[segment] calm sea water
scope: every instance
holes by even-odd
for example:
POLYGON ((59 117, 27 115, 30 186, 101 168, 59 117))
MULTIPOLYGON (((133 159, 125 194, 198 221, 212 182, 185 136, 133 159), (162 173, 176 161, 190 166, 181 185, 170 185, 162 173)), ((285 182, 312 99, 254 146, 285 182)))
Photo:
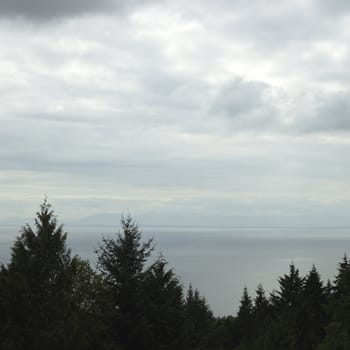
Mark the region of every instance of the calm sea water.
MULTIPOLYGON (((142 229, 144 239, 153 237, 156 248, 154 254, 155 258, 161 252, 169 262, 169 267, 173 267, 186 288, 190 282, 205 296, 216 315, 227 315, 236 313, 243 287, 247 286, 253 296, 257 285, 261 282, 268 293, 277 287, 277 277, 289 272, 289 263, 294 262, 302 274, 306 274, 315 263, 324 280, 333 279, 336 272, 337 264, 345 253, 350 253, 350 228, 195 228, 173 227, 146 227, 142 229)), ((65 225, 65 229, 68 233, 68 243, 74 253, 91 260, 94 264, 97 257, 94 253, 103 235, 112 235, 117 229, 113 227, 86 227, 65 225)), ((7 262, 10 256, 10 248, 20 228, 13 226, 0 226, 0 261, 7 262)))

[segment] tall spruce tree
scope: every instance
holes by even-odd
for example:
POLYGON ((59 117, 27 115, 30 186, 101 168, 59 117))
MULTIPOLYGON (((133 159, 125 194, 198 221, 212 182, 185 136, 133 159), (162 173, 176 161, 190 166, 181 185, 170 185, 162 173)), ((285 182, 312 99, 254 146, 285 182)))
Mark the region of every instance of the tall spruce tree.
POLYGON ((244 341, 249 340, 252 334, 253 326, 253 305, 251 297, 249 296, 247 287, 244 287, 243 293, 241 299, 236 321, 236 327, 237 331, 240 341, 244 341))
POLYGON ((301 317, 298 325, 303 336, 302 342, 302 349, 309 350, 315 349, 316 347, 321 341, 324 336, 324 327, 326 323, 325 305, 326 301, 325 289, 322 282, 319 274, 315 266, 312 266, 312 268, 306 277, 303 294, 303 301, 301 317))
POLYGON ((144 335, 146 325, 144 319, 144 304, 142 298, 142 284, 146 271, 145 265, 153 249, 151 239, 146 242, 142 242, 141 232, 132 217, 129 214, 126 218, 122 217, 121 222, 121 229, 114 238, 110 237, 104 237, 97 252, 98 256, 98 267, 110 289, 112 295, 114 312, 113 320, 110 331, 114 334, 115 343, 120 343, 126 350, 143 349, 148 348, 144 342, 144 335))
POLYGON ((340 296, 350 294, 350 262, 348 259, 346 254, 344 254, 344 256, 342 260, 338 265, 338 272, 335 279, 334 288, 336 296, 340 296))
POLYGON ((291 264, 289 274, 285 274, 284 276, 278 278, 278 281, 280 289, 277 292, 277 298, 274 300, 279 308, 288 309, 292 309, 297 307, 301 305, 302 300, 302 296, 304 285, 304 278, 299 276, 299 271, 294 264, 291 264))
POLYGON ((0 307, 3 319, 0 342, 0 349, 32 350, 79 349, 87 349, 89 345, 84 336, 90 331, 82 328, 81 322, 85 315, 91 311, 88 307, 88 299, 81 289, 82 284, 81 277, 77 276, 79 260, 71 257, 70 251, 66 246, 66 235, 62 225, 58 226, 56 218, 50 205, 45 198, 35 220, 35 231, 28 224, 21 229, 21 235, 17 238, 12 249, 10 264, 1 267, 0 278, 0 307), (80 305, 76 302, 78 293, 80 305))
POLYGON ((187 293, 185 302, 186 332, 186 340, 188 345, 190 349, 205 349, 208 345, 210 329, 213 321, 213 315, 207 302, 205 298, 199 294, 198 289, 194 289, 190 283, 187 293))
POLYGON ((256 290, 256 298, 255 296, 254 303, 253 312, 255 320, 259 323, 264 322, 267 318, 269 314, 270 305, 268 299, 266 298, 265 291, 262 285, 263 284, 259 284, 256 290))
POLYGON ((172 350, 178 350, 183 349, 185 344, 184 339, 184 303, 182 286, 172 269, 167 269, 167 262, 161 255, 145 273, 144 279, 142 284, 143 316, 145 322, 144 333, 144 340, 149 349, 159 350, 163 349, 172 350))
POLYGON ((318 350, 329 350, 334 349, 341 350, 350 349, 350 262, 345 254, 338 266, 338 272, 334 284, 333 291, 328 298, 328 304, 327 309, 330 320, 329 324, 325 327, 326 335, 318 350))

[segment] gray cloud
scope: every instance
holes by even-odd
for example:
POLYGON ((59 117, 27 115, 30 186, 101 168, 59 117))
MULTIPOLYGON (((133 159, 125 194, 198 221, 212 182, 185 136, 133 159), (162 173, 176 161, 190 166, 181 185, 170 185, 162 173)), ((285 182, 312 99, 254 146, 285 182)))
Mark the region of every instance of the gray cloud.
POLYGON ((58 1, 52 0, 0 0, 0 17, 4 17, 6 18, 10 16, 21 17, 34 21, 45 21, 65 17, 73 17, 90 13, 94 14, 99 13, 108 13, 116 11, 121 11, 136 5, 141 5, 148 2, 147 0, 133 0, 129 1, 119 0, 77 0, 73 1, 67 0, 62 0, 58 1))
POLYGON ((238 79, 225 85, 220 91, 213 103, 210 113, 211 117, 216 118, 219 116, 224 117, 233 128, 237 130, 248 129, 252 130, 269 128, 276 123, 276 112, 277 112, 269 100, 269 86, 261 82, 248 82, 238 79))
POLYGON ((60 1, 48 0, 29 0, 25 1, 21 0, 0 0, 0 13, 2 17, 7 16, 19 16, 37 20, 45 20, 55 18, 57 17, 72 16, 89 12, 99 11, 103 10, 104 11, 114 6, 113 1, 109 0, 93 1, 95 0, 78 0, 74 1, 64 0, 60 1))
POLYGON ((331 2, 330 2, 326 0, 318 0, 316 3, 322 11, 323 10, 327 15, 331 14, 342 15, 346 15, 350 10, 350 5, 348 1, 344 0, 335 0, 331 2))
POLYGON ((330 133, 335 132, 350 132, 350 95, 347 93, 330 93, 326 95, 322 94, 316 97, 315 105, 310 114, 305 116, 305 120, 302 120, 302 114, 298 119, 299 128, 308 132, 326 132, 330 133))
POLYGON ((319 91, 301 91, 294 95, 284 90, 261 82, 236 79, 222 87, 213 101, 209 113, 209 119, 213 118, 218 122, 222 120, 222 128, 234 133, 243 131, 264 132, 268 131, 277 135, 302 135, 306 133, 326 133, 330 134, 350 132, 350 96, 348 92, 330 92, 326 93, 319 91))

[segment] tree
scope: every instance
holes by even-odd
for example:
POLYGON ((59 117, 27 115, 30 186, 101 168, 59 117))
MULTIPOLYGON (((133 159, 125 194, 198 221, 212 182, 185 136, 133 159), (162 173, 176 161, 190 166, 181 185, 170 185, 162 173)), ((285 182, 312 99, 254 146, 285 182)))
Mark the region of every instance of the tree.
POLYGON ((145 242, 141 242, 141 231, 130 215, 125 218, 121 218, 121 230, 117 233, 115 238, 110 238, 104 237, 100 246, 97 251, 98 257, 98 267, 104 278, 109 288, 112 295, 114 314, 111 326, 111 331, 115 336, 115 343, 120 342, 127 350, 140 349, 146 348, 143 342, 142 332, 146 326, 144 323, 142 295, 142 284, 146 271, 145 264, 153 249, 152 240, 145 242))
POLYGON ((310 350, 316 348, 324 336, 324 329, 326 322, 325 306, 326 300, 325 290, 319 274, 315 266, 312 266, 312 268, 306 277, 305 280, 303 296, 303 304, 302 317, 299 321, 299 326, 302 330, 303 337, 302 342, 302 349, 310 350))
POLYGON ((256 290, 256 296, 254 300, 254 304, 253 311, 254 317, 257 323, 261 323, 265 321, 269 314, 270 305, 268 300, 265 295, 264 287, 260 284, 259 284, 256 290))
POLYGON ((213 315, 205 298, 201 296, 198 290, 193 288, 191 284, 190 285, 186 297, 185 306, 186 328, 186 337, 188 346, 192 349, 205 349, 209 340, 209 334, 210 330, 213 320, 213 315))
POLYGON ((342 261, 338 264, 338 273, 335 280, 335 284, 334 288, 336 296, 339 297, 345 295, 350 294, 350 262, 347 258, 346 254, 345 254, 342 261))
POLYGON ((236 322, 238 335, 240 340, 243 341, 247 340, 251 337, 252 333, 253 319, 253 306, 251 297, 249 296, 247 287, 244 287, 243 293, 241 299, 236 322))
MULTIPOLYGON (((76 281, 82 278, 76 274, 82 270, 78 267, 81 263, 76 257, 72 258, 70 251, 66 246, 67 235, 63 230, 63 225, 58 226, 56 218, 50 204, 45 199, 35 219, 35 232, 28 224, 23 227, 20 235, 16 240, 12 249, 10 264, 1 267, 0 276, 0 308, 2 312, 2 335, 0 342, 0 349, 32 350, 45 349, 71 349, 73 344, 77 345, 75 349, 88 349, 87 341, 78 343, 82 339, 77 336, 84 334, 80 323, 82 318, 77 317, 89 309, 86 305, 82 307, 88 300, 76 281), (80 305, 75 304, 79 293, 80 305)), ((85 275, 92 276, 90 269, 85 275)))
POLYGON ((330 349, 343 350, 350 348, 350 263, 345 254, 338 266, 338 271, 332 291, 328 297, 327 313, 330 320, 329 324, 325 328, 325 332, 326 334, 324 340, 318 349, 321 350, 326 350, 330 349))
POLYGON ((303 290, 304 284, 304 278, 299 277, 299 270, 295 268, 295 264, 290 264, 290 270, 289 275, 285 274, 283 277, 279 277, 278 281, 280 289, 277 293, 277 298, 275 298, 275 302, 279 308, 288 309, 292 309, 300 306, 302 300, 301 298, 303 290))
POLYGON ((270 299, 271 305, 271 322, 263 337, 264 345, 264 349, 272 350, 284 348, 282 349, 303 349, 302 345, 304 337, 303 330, 303 313, 302 309, 304 285, 304 278, 299 276, 299 270, 295 268, 294 264, 290 264, 289 274, 285 274, 281 277, 278 278, 279 290, 273 292, 270 299))
POLYGON ((71 314, 69 322, 66 322, 66 338, 71 337, 71 348, 78 349, 117 349, 113 346, 109 331, 108 325, 113 315, 113 309, 111 296, 107 287, 102 277, 93 270, 89 262, 78 257, 74 257, 72 261, 72 282, 70 288, 67 292, 71 294, 70 302, 71 314))
POLYGON ((184 348, 184 309, 183 290, 181 285, 173 270, 166 268, 167 262, 161 255, 145 273, 142 290, 142 295, 145 324, 146 326, 145 338, 148 348, 156 350, 159 349, 176 350, 184 348))

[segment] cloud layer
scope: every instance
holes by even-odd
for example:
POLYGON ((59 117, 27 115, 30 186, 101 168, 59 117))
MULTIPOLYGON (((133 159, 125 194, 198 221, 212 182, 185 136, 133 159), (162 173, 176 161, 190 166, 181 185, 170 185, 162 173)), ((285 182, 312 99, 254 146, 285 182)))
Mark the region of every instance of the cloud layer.
POLYGON ((25 1, 0 1, 0 94, 0 139, 2 218, 30 216, 44 194, 48 194, 61 212, 70 218, 118 213, 129 209, 137 216, 161 222, 165 218, 171 223, 198 224, 202 222, 214 224, 315 224, 324 218, 325 212, 333 212, 330 224, 347 223, 330 208, 349 208, 350 189, 347 183, 350 121, 349 88, 349 9, 345 2, 305 1, 273 1, 268 8, 265 1, 255 0, 247 4, 242 1, 150 1, 125 2, 116 0, 59 2, 33 0, 25 1))

